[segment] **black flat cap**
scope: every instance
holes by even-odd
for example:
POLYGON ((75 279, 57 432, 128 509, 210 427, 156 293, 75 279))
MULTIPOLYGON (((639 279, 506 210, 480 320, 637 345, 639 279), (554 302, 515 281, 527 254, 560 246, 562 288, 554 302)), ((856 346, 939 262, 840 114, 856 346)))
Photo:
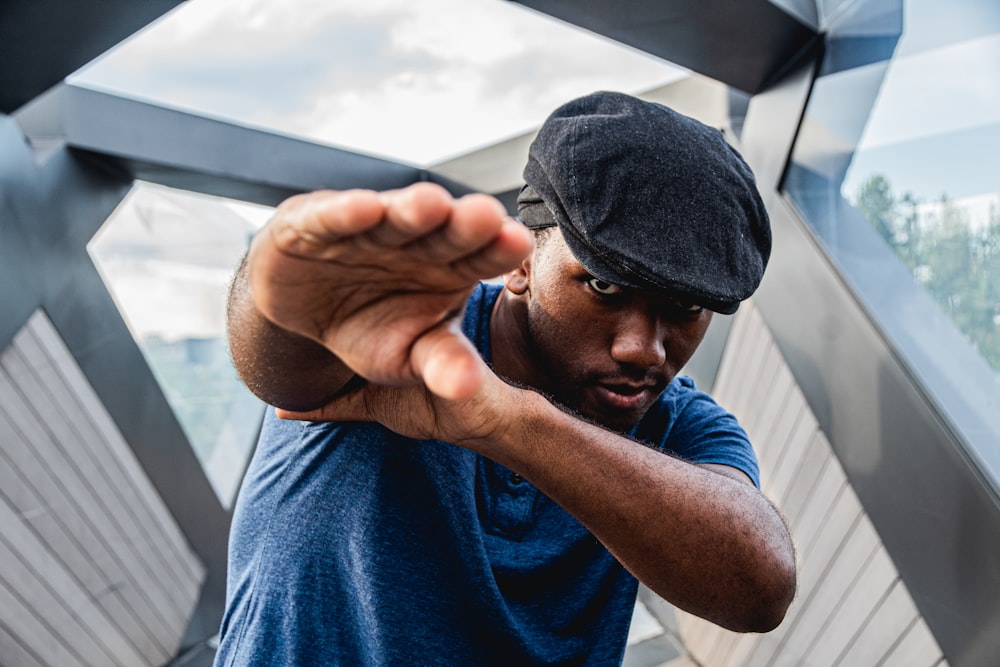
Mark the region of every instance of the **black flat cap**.
POLYGON ((661 105, 620 93, 598 92, 563 105, 549 116, 531 145, 524 173, 525 186, 518 199, 519 217, 530 228, 558 226, 575 257, 594 277, 621 286, 672 293, 719 313, 732 314, 760 283, 771 249, 770 224, 750 169, 719 131, 661 105))

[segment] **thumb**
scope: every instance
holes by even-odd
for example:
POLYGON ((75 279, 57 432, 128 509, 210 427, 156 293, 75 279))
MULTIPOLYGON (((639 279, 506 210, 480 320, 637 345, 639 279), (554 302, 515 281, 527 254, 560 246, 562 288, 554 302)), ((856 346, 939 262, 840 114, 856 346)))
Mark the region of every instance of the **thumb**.
POLYGON ((421 336, 415 343, 411 352, 411 364, 415 374, 421 378, 428 389, 436 395, 446 399, 463 400, 471 398, 481 387, 485 379, 484 364, 479 354, 470 341, 462 333, 456 320, 438 326, 421 336))
POLYGON ((275 408, 275 413, 278 418, 284 420, 293 420, 314 422, 351 421, 371 421, 372 419, 365 408, 360 395, 365 389, 354 391, 352 396, 346 396, 335 399, 322 407, 307 411, 296 411, 279 408, 275 408))
POLYGON ((341 421, 373 421, 368 412, 368 402, 366 393, 377 389, 377 386, 371 384, 356 375, 336 396, 324 405, 313 409, 300 411, 275 407, 275 414, 279 419, 318 422, 341 421))

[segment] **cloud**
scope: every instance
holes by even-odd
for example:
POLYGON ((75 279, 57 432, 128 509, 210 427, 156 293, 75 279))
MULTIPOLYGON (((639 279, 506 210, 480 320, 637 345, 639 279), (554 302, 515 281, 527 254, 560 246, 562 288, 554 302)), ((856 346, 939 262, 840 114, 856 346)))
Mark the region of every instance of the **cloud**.
POLYGON ((418 3, 389 0, 350 1, 312 0, 265 1, 191 0, 182 7, 81 74, 77 82, 172 106, 416 164, 427 164, 535 128, 553 107, 573 97, 602 87, 635 92, 675 79, 680 71, 663 62, 606 41, 513 4, 496 0, 428 0, 418 3))

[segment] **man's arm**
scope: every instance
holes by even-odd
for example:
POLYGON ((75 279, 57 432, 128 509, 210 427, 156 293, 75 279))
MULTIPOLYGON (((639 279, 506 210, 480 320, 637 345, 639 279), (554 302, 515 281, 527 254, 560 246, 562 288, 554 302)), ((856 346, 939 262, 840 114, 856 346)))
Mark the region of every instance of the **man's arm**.
POLYGON ((330 401, 354 374, 334 355, 320 343, 282 328, 263 316, 254 303, 250 292, 247 275, 247 257, 244 257, 231 284, 227 309, 227 329, 230 351, 235 366, 243 382, 251 391, 268 404, 294 410, 307 410, 330 401))
POLYGON ((584 524, 639 580, 672 604, 736 632, 766 632, 779 625, 795 594, 796 570, 791 539, 780 515, 743 473, 727 466, 694 466, 568 414, 534 391, 513 387, 489 371, 477 395, 462 401, 444 400, 419 387, 397 388, 372 385, 341 397, 311 414, 278 413, 282 417, 321 420, 374 420, 397 432, 420 439, 440 439, 469 448, 518 472, 584 524))
POLYGON ((638 579, 674 605, 736 632, 768 632, 779 625, 795 593, 796 567, 790 537, 781 516, 743 473, 726 466, 695 466, 567 415, 536 395, 528 398, 517 429, 504 428, 505 441, 484 454, 506 458, 506 463, 580 520, 638 579))

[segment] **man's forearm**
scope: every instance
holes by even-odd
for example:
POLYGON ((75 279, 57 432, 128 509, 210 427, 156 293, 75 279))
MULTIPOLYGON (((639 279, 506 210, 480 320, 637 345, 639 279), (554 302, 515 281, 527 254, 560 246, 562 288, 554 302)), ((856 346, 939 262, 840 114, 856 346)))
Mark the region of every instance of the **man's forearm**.
POLYGON ((795 591, 795 562, 790 537, 779 514, 742 473, 725 466, 715 466, 720 472, 681 461, 564 412, 533 390, 515 387, 489 371, 479 391, 472 399, 456 401, 441 399, 420 386, 392 387, 370 383, 358 391, 342 394, 319 410, 284 417, 321 421, 374 421, 410 438, 450 441, 494 460, 519 473, 584 524, 640 581, 677 606, 732 630, 764 632, 773 629, 782 619, 795 591))
POLYGON ((248 285, 245 257, 231 285, 227 307, 227 331, 232 359, 239 376, 253 393, 270 405, 291 410, 308 410, 326 404, 355 375, 335 355, 318 343, 278 327, 262 315, 254 305, 248 285))
POLYGON ((781 517, 762 494, 750 484, 671 457, 566 414, 535 393, 525 391, 519 416, 500 442, 490 443, 483 453, 519 472, 588 527, 638 579, 673 604, 732 630, 765 632, 779 624, 795 592, 795 561, 790 539, 781 517))

